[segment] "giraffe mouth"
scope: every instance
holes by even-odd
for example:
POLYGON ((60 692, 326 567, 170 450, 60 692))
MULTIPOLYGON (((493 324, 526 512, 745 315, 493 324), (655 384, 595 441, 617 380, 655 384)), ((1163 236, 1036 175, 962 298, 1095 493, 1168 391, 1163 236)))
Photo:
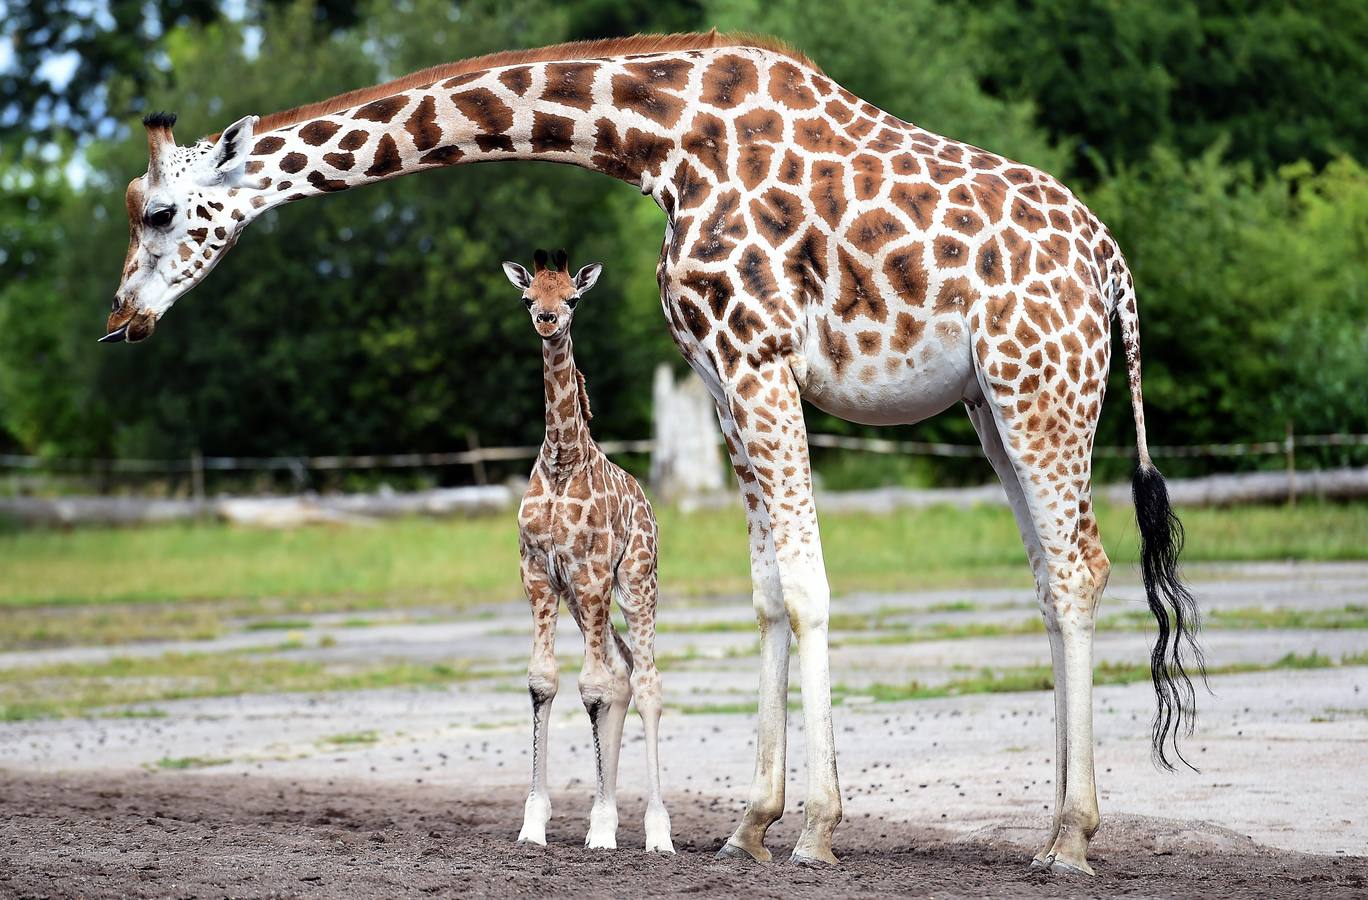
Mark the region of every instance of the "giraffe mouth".
POLYGON ((119 322, 120 317, 118 313, 111 315, 106 334, 96 342, 103 343, 135 343, 146 339, 154 333, 157 321, 156 315, 149 311, 143 311, 128 317, 123 317, 123 321, 119 322))
POLYGON ((558 319, 550 322, 540 321, 535 322, 534 327, 538 334, 545 340, 557 339, 565 330, 566 321, 558 319))

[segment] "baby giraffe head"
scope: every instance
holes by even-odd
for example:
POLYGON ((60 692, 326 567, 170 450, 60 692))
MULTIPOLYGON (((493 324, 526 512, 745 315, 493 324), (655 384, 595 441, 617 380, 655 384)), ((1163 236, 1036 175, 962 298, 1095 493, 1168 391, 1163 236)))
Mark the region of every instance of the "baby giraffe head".
POLYGON ((557 251, 549 268, 547 251, 538 248, 534 255, 534 273, 530 273, 522 266, 513 262, 503 262, 503 268, 511 283, 521 290, 523 302, 531 317, 534 328, 543 339, 549 340, 568 333, 579 300, 598 280, 602 266, 596 263, 585 266, 572 277, 568 274, 567 255, 564 250, 557 251))

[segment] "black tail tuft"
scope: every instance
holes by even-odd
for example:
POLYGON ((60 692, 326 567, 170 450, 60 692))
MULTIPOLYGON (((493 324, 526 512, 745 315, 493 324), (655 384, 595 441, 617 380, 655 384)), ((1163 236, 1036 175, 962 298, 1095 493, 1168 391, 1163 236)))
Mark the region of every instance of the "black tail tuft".
POLYGON ((1203 654, 1195 638, 1201 622, 1195 599, 1179 577, 1176 566, 1184 543, 1183 527, 1171 508, 1165 481, 1157 469, 1146 462, 1137 469, 1133 477, 1133 496, 1141 542, 1141 569, 1148 605, 1157 622, 1159 632, 1151 655, 1151 673, 1157 700, 1157 708, 1152 731, 1153 754, 1156 764, 1171 771, 1174 767, 1167 757, 1166 749, 1169 745, 1177 759, 1195 770, 1178 749, 1179 730, 1191 736, 1195 720, 1195 694, 1183 656, 1184 642, 1197 673, 1205 680, 1203 654))

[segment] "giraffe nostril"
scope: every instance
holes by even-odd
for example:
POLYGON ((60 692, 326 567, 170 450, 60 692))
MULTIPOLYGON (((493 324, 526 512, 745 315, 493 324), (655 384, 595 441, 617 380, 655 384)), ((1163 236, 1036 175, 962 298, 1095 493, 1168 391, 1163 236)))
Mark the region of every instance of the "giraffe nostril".
POLYGON ((556 317, 554 313, 545 312, 537 313, 537 321, 549 323, 555 321, 556 317))
POLYGON ((111 311, 117 311, 120 307, 120 301, 117 294, 113 299, 110 307, 111 311))

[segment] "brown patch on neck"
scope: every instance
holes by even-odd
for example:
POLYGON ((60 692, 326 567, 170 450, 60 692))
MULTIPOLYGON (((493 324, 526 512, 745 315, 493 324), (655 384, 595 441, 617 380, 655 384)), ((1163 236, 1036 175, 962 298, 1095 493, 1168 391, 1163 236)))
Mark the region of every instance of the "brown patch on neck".
MULTIPOLYGON (((325 100, 266 115, 257 123, 256 132, 262 133, 290 126, 365 104, 419 87, 425 87, 446 79, 494 68, 524 64, 699 50, 723 47, 754 47, 783 55, 817 72, 817 67, 799 51, 773 37, 743 33, 720 34, 714 30, 706 33, 691 33, 648 35, 572 42, 525 50, 505 51, 431 67, 388 82, 347 92, 325 100)), ((220 133, 208 136, 208 140, 217 140, 220 133)))

